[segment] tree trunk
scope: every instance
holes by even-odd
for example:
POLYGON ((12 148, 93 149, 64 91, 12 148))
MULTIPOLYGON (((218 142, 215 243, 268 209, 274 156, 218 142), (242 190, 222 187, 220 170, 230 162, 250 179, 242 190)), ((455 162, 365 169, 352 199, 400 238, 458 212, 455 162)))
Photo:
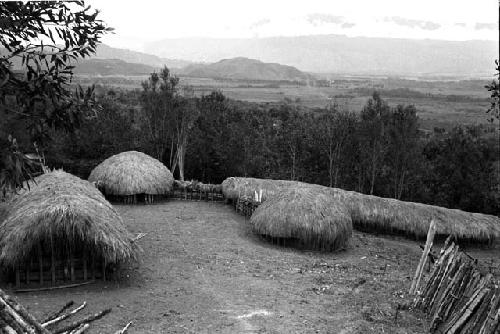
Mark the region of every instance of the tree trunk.
POLYGON ((397 198, 398 200, 401 199, 404 188, 404 183, 405 179, 406 171, 403 171, 400 180, 398 194, 397 198))

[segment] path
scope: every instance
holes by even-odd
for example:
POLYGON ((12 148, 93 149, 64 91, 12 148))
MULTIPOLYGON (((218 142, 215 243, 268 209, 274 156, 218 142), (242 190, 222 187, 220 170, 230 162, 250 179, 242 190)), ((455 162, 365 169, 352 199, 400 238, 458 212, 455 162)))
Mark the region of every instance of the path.
POLYGON ((231 207, 218 203, 172 201, 168 203, 149 206, 116 206, 132 233, 149 233, 139 242, 143 249, 140 262, 121 272, 122 277, 119 281, 102 283, 70 290, 17 296, 36 315, 41 316, 70 300, 77 302, 88 301, 88 312, 112 306, 113 310, 109 316, 93 325, 93 333, 112 333, 131 320, 135 321, 129 333, 361 333, 365 332, 384 333, 421 333, 421 322, 409 312, 401 312, 398 320, 394 320, 396 304, 405 301, 400 297, 418 260, 419 249, 415 243, 378 238, 355 233, 350 251, 333 254, 297 251, 268 244, 254 235, 245 219, 234 212, 231 207))

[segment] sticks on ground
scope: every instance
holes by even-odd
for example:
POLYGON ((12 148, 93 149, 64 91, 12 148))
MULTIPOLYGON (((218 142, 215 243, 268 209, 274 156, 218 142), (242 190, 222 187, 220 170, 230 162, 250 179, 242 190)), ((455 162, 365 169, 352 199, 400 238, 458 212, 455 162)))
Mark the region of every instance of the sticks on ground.
POLYGON ((58 317, 70 307, 74 305, 74 303, 75 302, 71 301, 67 303, 61 308, 61 309, 51 314, 45 318, 42 322, 43 323, 49 322, 50 321, 58 317))
POLYGON ((131 326, 132 322, 131 320, 130 322, 125 325, 122 329, 115 332, 114 334, 122 334, 126 333, 129 327, 131 326))
POLYGON ((87 324, 99 319, 111 312, 111 309, 106 309, 104 310, 92 315, 90 315, 80 320, 74 322, 62 328, 58 329, 53 332, 53 334, 61 334, 65 332, 70 332, 78 327, 83 324, 87 324))
POLYGON ((69 312, 70 313, 63 314, 49 321, 42 324, 42 328, 43 326, 44 328, 52 326, 66 319, 75 314, 84 308, 85 308, 86 304, 86 302, 83 303, 83 304, 69 312))

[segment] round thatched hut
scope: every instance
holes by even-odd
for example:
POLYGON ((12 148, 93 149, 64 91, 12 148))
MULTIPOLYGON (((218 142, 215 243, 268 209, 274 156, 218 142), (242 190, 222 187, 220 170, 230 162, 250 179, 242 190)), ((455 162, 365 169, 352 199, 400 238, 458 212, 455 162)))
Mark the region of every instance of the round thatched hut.
POLYGON ((298 187, 284 190, 264 202, 255 210, 250 220, 254 231, 265 237, 282 244, 304 248, 332 251, 342 249, 347 246, 352 234, 352 222, 348 210, 344 205, 336 203, 326 194, 321 193, 310 187, 298 187))
POLYGON ((90 183, 63 171, 55 171, 38 177, 10 201, 4 220, 0 222, 0 266, 3 270, 4 280, 15 281, 17 286, 24 284, 50 284, 54 285, 67 281, 84 281, 106 277, 106 272, 117 265, 135 257, 135 248, 130 235, 117 212, 98 190, 90 183))
POLYGON ((169 194, 173 187, 174 178, 168 168, 159 161, 141 152, 133 151, 128 151, 110 157, 97 166, 91 173, 89 177, 89 181, 94 183, 105 195, 109 199, 129 203, 137 203, 137 201, 143 201, 146 203, 151 203, 155 200, 169 194))

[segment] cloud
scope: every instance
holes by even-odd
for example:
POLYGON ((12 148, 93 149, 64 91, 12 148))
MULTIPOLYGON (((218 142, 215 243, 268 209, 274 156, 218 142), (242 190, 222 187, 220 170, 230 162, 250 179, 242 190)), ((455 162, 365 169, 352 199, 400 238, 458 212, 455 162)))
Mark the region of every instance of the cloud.
POLYGON ((348 29, 354 27, 356 24, 352 22, 347 22, 345 17, 343 16, 338 16, 327 14, 318 13, 314 13, 306 16, 307 21, 314 26, 321 26, 327 24, 340 25, 342 29, 348 29))
POLYGON ((462 22, 458 22, 454 24, 456 25, 455 26, 465 27, 466 25, 466 24, 462 22))
POLYGON ((307 21, 315 26, 317 26, 325 24, 336 24, 338 25, 344 23, 345 18, 342 16, 337 16, 328 14, 314 13, 315 14, 311 14, 307 15, 307 21))
POLYGON ((348 29, 353 27, 357 24, 350 22, 346 22, 342 24, 341 27, 345 29, 348 29))
POLYGON ((250 25, 250 29, 258 28, 265 25, 269 24, 272 21, 268 18, 266 18, 255 22, 250 25))
POLYGON ((397 16, 392 16, 394 17, 386 17, 385 16, 384 21, 388 22, 392 22, 398 25, 402 26, 406 26, 412 28, 419 28, 425 30, 435 30, 441 27, 442 26, 438 23, 430 21, 418 20, 409 19, 397 16))
POLYGON ((475 24, 475 30, 480 30, 484 29, 489 30, 494 30, 498 29, 498 27, 497 23, 483 23, 479 22, 475 24))

